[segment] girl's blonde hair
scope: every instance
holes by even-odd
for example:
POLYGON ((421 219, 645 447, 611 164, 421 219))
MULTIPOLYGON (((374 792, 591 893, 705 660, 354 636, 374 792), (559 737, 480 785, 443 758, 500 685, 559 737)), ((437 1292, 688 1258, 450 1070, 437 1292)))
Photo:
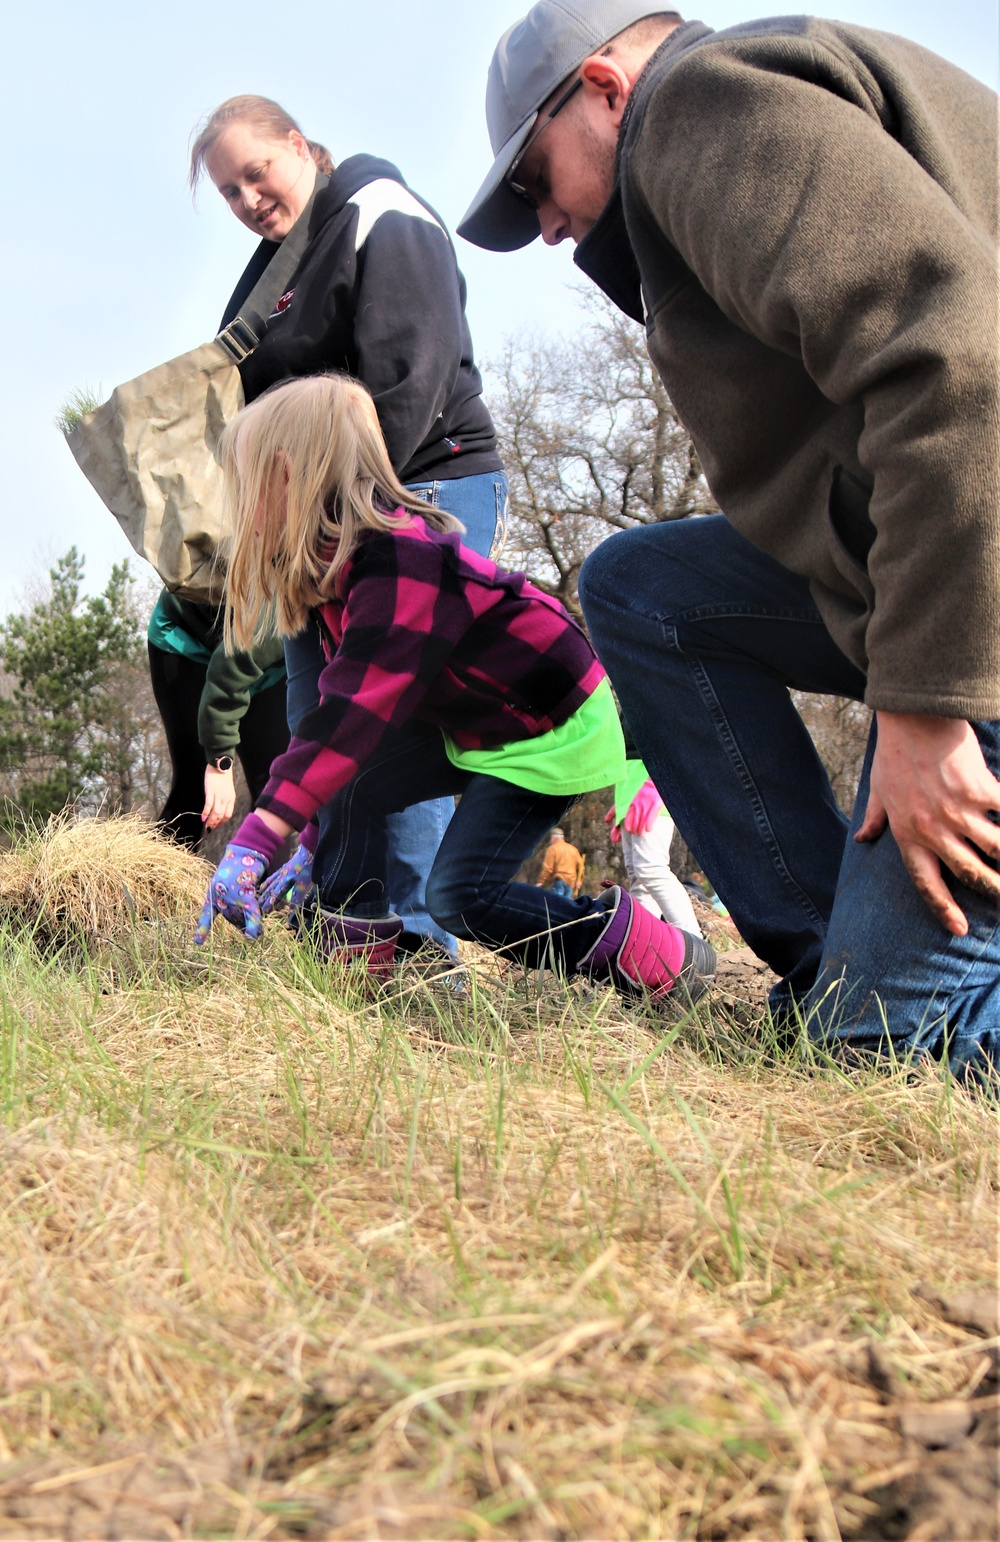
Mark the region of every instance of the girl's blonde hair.
POLYGON ((240 412, 221 437, 219 453, 234 516, 234 533, 227 558, 225 642, 228 649, 248 649, 276 630, 280 637, 296 635, 306 623, 308 611, 334 597, 339 577, 365 528, 392 532, 409 514, 419 514, 433 530, 462 532, 461 522, 413 495, 400 482, 392 469, 372 399, 364 386, 344 375, 317 375, 277 385, 240 412))
MULTIPOLYGON (((279 142, 286 140, 290 132, 303 133, 295 119, 275 101, 261 96, 245 94, 228 99, 210 113, 198 127, 190 149, 189 184, 193 193, 200 178, 206 158, 225 129, 235 122, 245 123, 266 138, 279 142)), ((307 146, 319 172, 329 174, 335 169, 331 154, 322 144, 305 139, 307 146)))

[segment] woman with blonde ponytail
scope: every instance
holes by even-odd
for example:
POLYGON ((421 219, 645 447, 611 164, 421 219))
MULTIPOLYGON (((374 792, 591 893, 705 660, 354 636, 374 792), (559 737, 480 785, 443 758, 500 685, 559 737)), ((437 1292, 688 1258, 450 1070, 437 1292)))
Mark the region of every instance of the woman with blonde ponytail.
POLYGON ((635 905, 623 889, 577 900, 513 881, 518 869, 576 795, 619 781, 625 770, 624 742, 607 679, 583 632, 555 600, 463 546, 457 521, 409 496, 391 468, 371 400, 356 382, 324 375, 279 386, 241 413, 223 437, 224 466, 236 515, 228 594, 232 642, 246 647, 274 632, 292 636, 310 612, 319 620, 326 650, 318 703, 304 718, 213 876, 196 935, 204 943, 217 913, 252 937, 260 935, 263 915, 311 879, 308 841, 265 883, 263 875, 289 833, 306 831, 323 808, 334 810, 335 856, 317 878, 318 902, 303 908, 300 921, 332 960, 362 959, 379 978, 390 970, 403 921, 389 909, 384 817, 426 797, 462 795, 427 879, 428 906, 439 926, 529 964, 609 980, 625 995, 696 999, 715 970, 711 947, 635 905))

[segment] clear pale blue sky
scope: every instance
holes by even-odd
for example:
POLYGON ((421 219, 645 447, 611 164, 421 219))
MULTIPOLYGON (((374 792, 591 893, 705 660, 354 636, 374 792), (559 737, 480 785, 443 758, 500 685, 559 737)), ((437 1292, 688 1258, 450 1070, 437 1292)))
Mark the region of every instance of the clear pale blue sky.
MULTIPOLYGON (((56 3, 12 8, 5 25, 8 144, 3 184, 9 230, 4 244, 7 362, 3 375, 2 444, 5 486, 0 561, 0 615, 18 603, 24 583, 74 543, 87 555, 89 586, 97 589, 129 547, 52 426, 52 416, 74 387, 116 384, 212 336, 225 301, 254 244, 209 185, 193 205, 185 183, 188 134, 203 114, 229 95, 251 91, 275 97, 340 159, 361 150, 389 156, 453 228, 491 162, 483 110, 486 68, 497 37, 528 6, 523 0, 364 0, 364 4, 306 0, 293 7, 186 0, 150 7, 105 0, 97 6, 56 3)), ((567 287, 574 275, 568 243, 553 253, 538 244, 517 255, 492 256, 459 241, 474 339, 480 357, 497 351, 505 335, 525 329, 571 330, 576 312, 567 287)), ((819 13, 909 36, 996 86, 998 47, 996 1, 847 0, 819 13)), ((689 10, 717 28, 769 13, 737 0, 712 0, 689 10)))

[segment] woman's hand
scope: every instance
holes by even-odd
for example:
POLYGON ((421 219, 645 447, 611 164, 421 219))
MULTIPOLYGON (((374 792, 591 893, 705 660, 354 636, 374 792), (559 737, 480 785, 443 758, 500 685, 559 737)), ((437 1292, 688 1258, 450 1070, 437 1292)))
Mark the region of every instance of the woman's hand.
POLYGON ((202 819, 207 829, 213 830, 232 817, 235 809, 236 797, 234 770, 218 771, 214 765, 207 765, 204 778, 205 794, 205 804, 202 814, 202 819))
POLYGON ((1000 830, 989 816, 1000 809, 1000 784, 986 765, 978 739, 968 722, 958 719, 878 712, 877 744, 872 768, 870 794, 864 820, 855 837, 860 843, 877 839, 889 825, 915 888, 944 927, 956 937, 968 932, 968 920, 944 881, 942 864, 965 886, 993 900, 1000 901, 1000 876, 986 859, 1000 859, 1000 830))

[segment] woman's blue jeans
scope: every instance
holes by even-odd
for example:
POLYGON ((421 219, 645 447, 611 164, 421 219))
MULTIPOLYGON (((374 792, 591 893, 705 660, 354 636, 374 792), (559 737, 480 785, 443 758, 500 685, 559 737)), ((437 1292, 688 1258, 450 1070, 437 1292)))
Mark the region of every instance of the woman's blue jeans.
MULTIPOLYGON (((808 584, 747 542, 721 515, 635 529, 612 536, 587 559, 580 578, 580 597, 595 646, 611 677, 636 743, 676 823, 751 947, 782 977, 771 997, 776 1016, 798 1007, 817 1041, 849 1042, 851 1048, 943 1057, 975 1074, 1000 1064, 1000 908, 952 882, 970 927, 967 938, 954 938, 935 920, 910 881, 890 831, 870 845, 851 841, 867 803, 874 728, 850 828, 834 799, 828 777, 788 692, 790 688, 862 699, 866 678, 836 647, 810 596, 808 584)), ((1000 774, 1000 722, 973 723, 991 771, 1000 774)))
POLYGON ((402 810, 414 799, 462 795, 432 863, 426 886, 426 903, 439 928, 501 951, 532 966, 548 963, 570 975, 607 924, 608 910, 589 897, 577 900, 513 880, 517 870, 563 815, 569 799, 527 790, 490 776, 459 770, 447 758, 442 734, 436 726, 413 720, 388 738, 327 809, 326 859, 319 891, 323 907, 373 919, 387 914, 385 884, 390 838, 386 816, 402 810))
MULTIPOLYGON (((425 892, 427 877, 454 808, 453 798, 435 798, 390 815, 388 878, 392 908, 403 918, 405 931, 417 937, 431 937, 455 956, 455 938, 437 925, 428 911, 425 892)), ((462 540, 473 550, 497 560, 505 538, 509 483, 504 472, 492 472, 458 479, 409 484, 410 490, 461 520, 467 530, 462 540)), ((312 623, 299 635, 285 642, 285 655, 288 680, 287 707, 289 728, 294 735, 303 714, 319 702, 319 677, 325 661, 318 631, 312 623)), ((327 858, 327 811, 320 816, 320 838, 313 870, 321 889, 327 858)))

